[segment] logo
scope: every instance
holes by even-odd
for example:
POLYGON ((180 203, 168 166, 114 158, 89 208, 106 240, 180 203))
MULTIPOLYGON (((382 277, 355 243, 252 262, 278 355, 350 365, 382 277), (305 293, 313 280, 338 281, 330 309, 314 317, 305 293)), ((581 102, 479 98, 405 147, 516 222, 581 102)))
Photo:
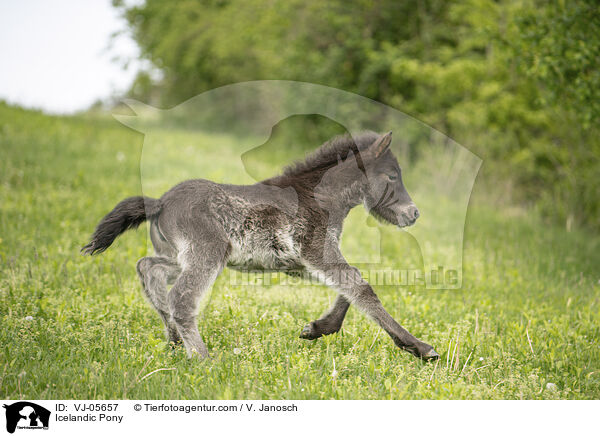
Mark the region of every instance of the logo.
POLYGON ((2 405, 6 410, 6 428, 9 433, 14 433, 16 429, 48 429, 51 412, 45 408, 34 403, 22 401, 7 405, 2 405))
MULTIPOLYGON (((302 82, 267 80, 232 84, 204 92, 177 106, 162 110, 130 99, 123 102, 133 111, 128 115, 114 115, 123 124, 144 134, 140 170, 143 192, 159 195, 182 180, 201 178, 227 184, 236 182, 253 184, 273 176, 265 163, 306 161, 305 151, 316 148, 336 135, 345 134, 356 140, 365 131, 400 133, 390 146, 402 167, 403 179, 409 186, 410 196, 420 211, 418 224, 403 228, 404 235, 396 233, 398 226, 384 226, 377 221, 378 215, 369 215, 366 208, 358 208, 349 217, 359 226, 361 245, 346 239, 347 259, 353 265, 376 276, 377 284, 392 286, 415 286, 427 289, 461 289, 463 279, 463 238, 471 192, 482 161, 467 149, 441 133, 400 111, 364 97, 334 88, 302 82), (223 170, 216 173, 210 159, 221 155, 206 132, 225 135, 222 143, 235 142, 240 158, 223 161, 223 170), (165 133, 180 125, 190 135, 165 145, 165 133), (394 246, 392 240, 412 255, 400 257, 393 255, 394 246), (245 181, 232 175, 246 174, 245 181), (247 138, 238 142, 232 138, 247 138)), ((348 174, 361 174, 355 180, 369 191, 375 211, 384 210, 388 217, 402 215, 407 201, 398 184, 384 184, 375 172, 364 171, 362 157, 351 148, 337 152, 332 148, 326 159, 337 158, 337 163, 316 178, 311 196, 326 200, 317 207, 325 211, 333 192, 332 187, 340 187, 339 176, 341 167, 348 174)), ((278 209, 294 217, 301 206, 296 188, 262 184, 260 199, 263 207, 278 209)), ((327 234, 336 234, 338 230, 334 219, 326 228, 327 234)), ((230 280, 238 275, 231 273, 230 280)))

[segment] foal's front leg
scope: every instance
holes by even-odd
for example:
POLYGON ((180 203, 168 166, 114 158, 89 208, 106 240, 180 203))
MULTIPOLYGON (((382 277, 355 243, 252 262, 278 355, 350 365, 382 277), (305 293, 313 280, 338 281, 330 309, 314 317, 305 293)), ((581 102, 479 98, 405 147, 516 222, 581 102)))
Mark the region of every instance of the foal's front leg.
POLYGON ((417 339, 399 324, 392 317, 384 308, 369 283, 364 280, 357 269, 347 264, 340 253, 337 251, 330 254, 329 259, 336 259, 338 263, 323 263, 318 266, 313 265, 311 269, 316 273, 325 278, 327 283, 333 287, 348 301, 355 305, 378 323, 388 334, 397 346, 426 361, 438 359, 439 355, 432 346, 417 339))
POLYGON ((300 335, 300 338, 313 340, 325 335, 336 333, 341 329, 345 316, 350 304, 346 298, 342 295, 338 295, 332 306, 318 319, 306 325, 300 335))

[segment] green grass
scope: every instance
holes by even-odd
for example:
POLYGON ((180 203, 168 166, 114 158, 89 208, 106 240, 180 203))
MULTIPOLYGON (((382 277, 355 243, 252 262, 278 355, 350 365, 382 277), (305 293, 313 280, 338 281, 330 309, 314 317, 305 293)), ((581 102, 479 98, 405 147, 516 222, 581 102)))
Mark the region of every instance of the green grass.
MULTIPOLYGON (((218 399, 242 398, 287 399, 584 399, 600 398, 599 295, 600 239, 595 235, 548 226, 533 214, 513 209, 503 211, 486 205, 485 193, 479 192, 472 199, 465 230, 464 281, 462 290, 440 291, 409 287, 376 289, 386 308, 411 332, 434 345, 442 357, 438 364, 425 364, 394 347, 392 341, 371 321, 351 307, 341 333, 310 342, 297 338, 304 324, 318 316, 335 296, 325 287, 303 285, 243 286, 231 284, 227 270, 217 281, 199 325, 214 359, 202 362, 187 359, 183 350, 169 352, 158 317, 144 300, 135 272, 135 261, 146 253, 144 230, 124 234, 105 254, 89 259, 78 254, 100 217, 123 197, 141 193, 139 158, 144 137, 112 121, 53 117, 0 105, 0 261, 0 397, 15 399, 115 399, 119 398, 218 399), (168 368, 144 378, 147 373, 160 368, 168 368)), ((238 154, 233 138, 164 131, 164 142, 197 138, 211 139, 202 163, 217 177, 243 180, 246 176, 229 169, 238 154)), ((403 232, 386 241, 383 261, 415 254, 414 241, 403 232)), ((360 254, 368 232, 355 232, 343 241, 349 257, 360 254)), ((362 212, 355 212, 349 225, 367 227, 362 212)))

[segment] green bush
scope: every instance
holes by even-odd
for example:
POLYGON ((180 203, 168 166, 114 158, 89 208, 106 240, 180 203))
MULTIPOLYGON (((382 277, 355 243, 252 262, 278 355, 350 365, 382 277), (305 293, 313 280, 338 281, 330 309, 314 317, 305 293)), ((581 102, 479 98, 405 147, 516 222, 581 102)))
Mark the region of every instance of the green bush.
POLYGON ((433 126, 484 158, 482 177, 489 186, 511 186, 511 190, 502 190, 503 201, 534 205, 550 218, 562 224, 600 228, 598 204, 600 161, 600 133, 594 121, 600 114, 600 13, 594 1, 546 2, 535 0, 451 0, 352 2, 336 0, 326 2, 245 0, 209 1, 190 0, 174 3, 163 0, 150 0, 130 8, 115 0, 123 12, 143 55, 161 73, 153 83, 145 71, 132 89, 132 96, 161 105, 173 105, 209 89, 231 83, 259 79, 281 79, 306 81, 345 89, 384 102, 433 126))

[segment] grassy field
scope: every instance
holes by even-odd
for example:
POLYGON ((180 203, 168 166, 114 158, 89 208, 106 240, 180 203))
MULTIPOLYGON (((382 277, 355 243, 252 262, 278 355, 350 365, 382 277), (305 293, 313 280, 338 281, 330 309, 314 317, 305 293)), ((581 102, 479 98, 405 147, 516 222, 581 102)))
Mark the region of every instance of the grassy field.
MULTIPOLYGON (((425 364, 398 350, 377 326, 351 307, 341 333, 310 342, 297 338, 304 324, 320 315, 335 295, 322 286, 243 286, 231 284, 228 273, 218 279, 199 324, 214 359, 202 362, 187 359, 183 350, 168 351, 160 321, 142 296, 134 263, 147 252, 143 229, 123 235, 102 257, 81 257, 78 252, 98 221, 120 198, 141 193, 139 157, 144 137, 110 120, 52 117, 0 105, 0 269, 0 397, 14 399, 234 399, 600 399, 599 297, 600 293, 600 237, 546 225, 532 213, 494 208, 486 202, 486 193, 477 191, 471 202, 465 231, 464 282, 462 290, 430 291, 410 287, 377 289, 385 307, 413 334, 434 345, 443 358, 436 364, 425 364)), ((217 177, 231 173, 227 170, 236 154, 233 138, 217 137, 215 149, 206 158, 217 177)), ((398 231, 398 238, 386 246, 385 257, 403 257, 410 248, 410 241, 398 231)), ((350 258, 361 251, 362 238, 343 241, 350 258)), ((352 225, 364 225, 358 215, 352 225)))

